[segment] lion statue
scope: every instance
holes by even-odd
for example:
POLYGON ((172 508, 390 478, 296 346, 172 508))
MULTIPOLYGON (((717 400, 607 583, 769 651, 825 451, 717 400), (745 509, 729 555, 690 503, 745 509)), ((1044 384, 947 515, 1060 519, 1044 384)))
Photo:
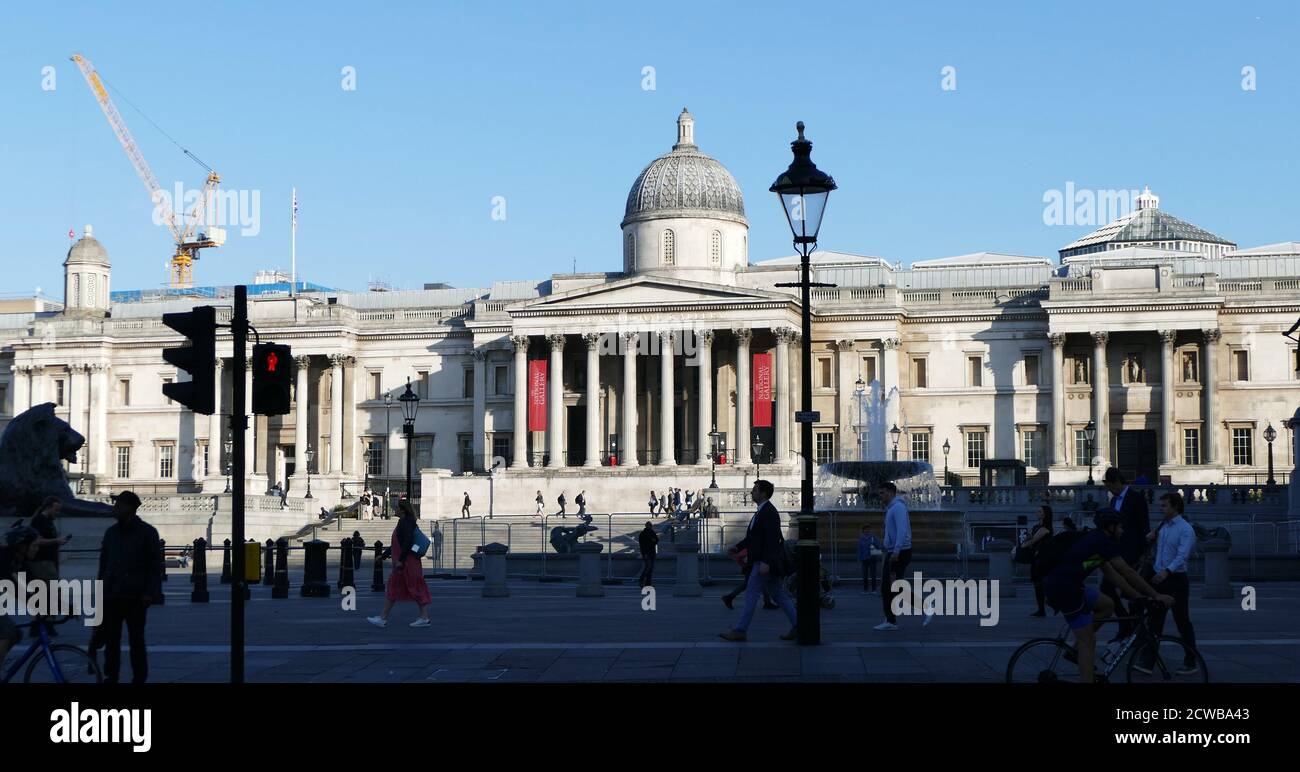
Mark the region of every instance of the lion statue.
POLYGON ((71 513, 102 514, 108 507, 75 499, 62 462, 75 463, 79 452, 86 440, 67 423, 56 416, 54 403, 45 403, 33 407, 12 419, 0 437, 0 513, 7 517, 29 517, 46 496, 56 496, 64 500, 65 511, 71 513))

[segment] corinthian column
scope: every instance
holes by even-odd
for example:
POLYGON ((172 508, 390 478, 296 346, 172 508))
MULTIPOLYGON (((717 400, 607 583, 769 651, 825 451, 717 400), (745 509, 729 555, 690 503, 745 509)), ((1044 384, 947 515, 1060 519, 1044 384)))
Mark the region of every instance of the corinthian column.
POLYGON ((599 350, 601 335, 596 333, 587 333, 582 336, 586 347, 586 387, 585 392, 586 408, 585 412, 586 452, 584 467, 591 468, 599 467, 601 451, 599 411, 600 401, 600 369, 599 350))
POLYGON ((696 354, 698 375, 697 464, 703 466, 710 466, 709 455, 712 451, 712 439, 710 435, 713 423, 712 355, 711 348, 714 335, 713 330, 700 330, 695 333, 697 343, 696 354))
POLYGON ((253 413, 252 405, 253 391, 253 361, 250 356, 245 362, 245 371, 242 375, 245 379, 245 411, 248 417, 248 429, 245 435, 245 478, 258 474, 255 465, 256 456, 258 416, 253 413))
POLYGON ((207 477, 215 479, 223 477, 222 455, 224 448, 224 433, 222 429, 222 383, 223 361, 218 357, 214 362, 214 395, 213 404, 214 412, 208 419, 209 465, 207 477))
POLYGON ((90 367, 91 377, 92 447, 91 460, 92 464, 91 472, 97 476, 105 476, 109 475, 108 412, 109 393, 107 385, 107 373, 108 367, 106 363, 92 363, 90 367))
POLYGON ((1108 460, 1109 446, 1109 380, 1107 368, 1106 349, 1109 334, 1104 331, 1091 333, 1094 344, 1094 361, 1092 377, 1095 438, 1093 456, 1108 460))
POLYGON ((750 449, 751 396, 750 373, 750 345, 753 331, 745 327, 733 330, 737 338, 737 353, 736 368, 737 374, 736 397, 736 410, 735 463, 739 465, 751 464, 750 449))
POLYGON ((660 383, 661 433, 659 466, 672 466, 676 464, 675 452, 674 381, 674 370, 675 358, 674 343, 677 335, 672 332, 660 332, 659 336, 660 344, 660 383))
POLYGON ((490 470, 491 466, 490 454, 485 451, 486 441, 486 361, 487 351, 476 348, 472 353, 473 361, 472 436, 471 445, 475 470, 490 470))
POLYGON ((1176 433, 1174 421, 1174 344, 1176 336, 1176 330, 1161 330, 1159 333, 1162 343, 1161 378, 1161 412, 1162 426, 1160 434, 1161 440, 1161 463, 1168 465, 1178 463, 1175 443, 1176 433))
POLYGON ((547 466, 551 468, 566 466, 564 454, 563 413, 563 352, 565 344, 565 336, 561 334, 554 334, 547 337, 550 348, 550 362, 548 376, 548 420, 547 435, 549 451, 549 462, 547 466))
POLYGON ((1063 374, 1064 361, 1063 353, 1066 337, 1065 333, 1050 333, 1049 338, 1052 348, 1052 363, 1050 387, 1052 391, 1052 464, 1058 466, 1063 466, 1069 464, 1069 458, 1065 444, 1065 380, 1063 374))
POLYGON ((1219 329, 1203 329, 1204 345, 1203 392, 1204 396, 1204 422, 1203 439, 1206 464, 1217 464, 1219 459, 1218 446, 1219 428, 1217 424, 1218 420, 1217 389, 1218 372, 1217 367, 1217 349, 1222 335, 1219 329))
POLYGON ((510 338, 514 351, 514 400, 512 444, 513 448, 511 469, 528 468, 528 451, 527 410, 528 391, 527 378, 527 356, 529 344, 529 336, 517 335, 510 338))
POLYGON ((330 356, 331 370, 331 393, 329 465, 328 472, 334 474, 342 472, 344 440, 343 436, 344 396, 344 367, 347 357, 342 354, 334 354, 330 356))
MULTIPOLYGON (((309 380, 310 356, 298 356, 294 359, 296 371, 296 384, 294 393, 295 405, 295 473, 292 477, 305 479, 308 472, 307 450, 309 446, 309 413, 310 391, 309 380)), ((305 495, 305 482, 302 491, 305 495)), ((299 486, 292 486, 296 491, 299 486)))
POLYGON ((15 416, 25 411, 31 407, 31 375, 33 368, 29 365, 15 365, 12 369, 14 386, 13 390, 14 396, 14 405, 12 413, 15 416))
POLYGON ((620 450, 620 465, 634 467, 639 465, 637 454, 638 443, 637 432, 638 428, 637 399, 637 372, 636 367, 638 343, 640 338, 640 332, 624 332, 621 337, 624 346, 623 357, 622 416, 622 446, 620 450))
MULTIPOLYGON (((774 463, 783 464, 790 460, 791 429, 794 424, 790 404, 790 375, 789 354, 790 344, 796 339, 798 334, 794 328, 782 327, 774 330, 777 339, 775 389, 776 387, 776 420, 774 421, 775 451, 774 463)), ((842 351, 852 350, 853 341, 839 341, 838 345, 842 351)), ((841 353, 841 374, 844 370, 843 362, 845 358, 841 353)))

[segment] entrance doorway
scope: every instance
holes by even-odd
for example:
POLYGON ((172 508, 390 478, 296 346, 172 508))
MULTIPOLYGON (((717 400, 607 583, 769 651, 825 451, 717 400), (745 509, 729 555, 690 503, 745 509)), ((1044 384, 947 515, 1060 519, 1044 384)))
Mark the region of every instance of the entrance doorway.
POLYGON ((1116 465, 1129 481, 1150 484, 1158 483, 1158 445, 1157 432, 1153 430, 1122 430, 1117 433, 1116 465))
POLYGON ((585 462, 587 442, 586 433, 586 405, 567 406, 567 452, 563 466, 581 466, 585 462))

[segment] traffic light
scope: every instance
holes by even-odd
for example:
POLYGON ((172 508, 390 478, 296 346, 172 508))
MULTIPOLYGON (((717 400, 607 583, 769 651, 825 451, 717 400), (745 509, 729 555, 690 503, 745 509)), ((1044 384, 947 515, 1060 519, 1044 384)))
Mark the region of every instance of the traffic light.
POLYGON ((284 415, 290 412, 291 383, 293 378, 291 347, 287 345, 266 343, 253 345, 253 379, 252 412, 257 415, 284 415))
POLYGON ((167 313, 162 316, 163 324, 190 339, 190 345, 163 349, 163 357, 165 361, 190 374, 190 381, 163 384, 162 391, 165 396, 186 406, 195 413, 212 415, 214 411, 216 314, 213 306, 198 306, 189 312, 167 313))

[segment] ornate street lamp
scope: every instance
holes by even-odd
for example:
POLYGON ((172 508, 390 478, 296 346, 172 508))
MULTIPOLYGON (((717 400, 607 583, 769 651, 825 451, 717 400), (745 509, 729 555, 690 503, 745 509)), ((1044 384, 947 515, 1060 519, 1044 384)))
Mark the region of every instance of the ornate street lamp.
POLYGON ((786 170, 780 174, 769 190, 778 195, 792 233, 794 246, 800 253, 800 280, 795 283, 783 283, 776 286, 799 287, 801 294, 801 356, 802 362, 800 428, 803 468, 800 511, 797 520, 796 562, 798 575, 798 605, 797 637, 799 644, 820 644, 819 591, 820 555, 817 543, 817 524, 814 512, 813 465, 812 341, 811 328, 811 290, 814 286, 829 287, 835 285, 811 282, 810 255, 815 248, 829 193, 837 187, 831 176, 819 170, 810 159, 812 143, 804 138, 804 125, 801 120, 796 126, 799 137, 791 144, 794 159, 786 170))
POLYGON ((233 451, 233 441, 228 433, 224 443, 225 459, 226 486, 224 492, 228 494, 231 493, 231 473, 232 469, 231 462, 231 458, 233 451))
POLYGON ((311 464, 315 454, 309 444, 305 451, 307 478, 307 490, 304 499, 308 500, 313 499, 311 491, 311 464))
POLYGON ((412 500, 412 446, 414 438, 415 421, 419 405, 419 398, 412 390, 410 382, 408 378, 405 391, 398 399, 401 407, 404 421, 403 432, 406 443, 406 495, 408 502, 412 500))
POLYGON ((1270 422, 1264 431, 1263 436, 1268 444, 1268 477, 1266 483, 1267 486, 1272 487, 1276 485, 1274 474, 1273 449, 1273 444, 1276 438, 1277 434, 1270 422))
POLYGON ((897 424, 894 424, 890 431, 893 446, 892 455, 892 461, 898 461, 898 447, 900 438, 902 433, 897 424))
POLYGON ((857 407, 854 428, 857 445, 858 456, 860 461, 865 461, 866 453, 864 435, 866 429, 865 420, 865 414, 866 386, 860 374, 856 380, 853 394, 857 407))
POLYGON ((1084 434, 1086 449, 1086 459, 1088 463, 1088 474, 1087 485, 1090 487, 1095 485, 1093 474, 1093 451, 1096 433, 1096 429, 1093 421, 1089 421, 1083 430, 1084 434))
POLYGON ((756 479, 761 479, 761 455, 764 448, 764 444, 756 434, 751 444, 751 448, 756 468, 756 479))
POLYGON ((709 455, 711 464, 711 482, 709 488, 717 491, 718 487, 716 480, 716 464, 718 452, 718 443, 719 433, 715 424, 709 434, 711 445, 711 451, 709 455))
POLYGON ((949 471, 948 458, 951 448, 951 446, 947 438, 946 438, 942 448, 945 457, 944 478, 944 485, 948 484, 949 471))

